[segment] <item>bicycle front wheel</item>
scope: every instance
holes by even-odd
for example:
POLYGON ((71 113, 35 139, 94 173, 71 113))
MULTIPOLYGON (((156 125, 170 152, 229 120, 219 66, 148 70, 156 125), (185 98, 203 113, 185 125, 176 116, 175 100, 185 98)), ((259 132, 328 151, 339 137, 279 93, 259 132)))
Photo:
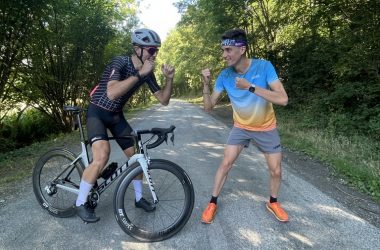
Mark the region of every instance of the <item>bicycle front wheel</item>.
MULTIPOLYGON (((149 170, 156 194, 159 202, 155 204, 156 208, 153 212, 146 212, 141 208, 135 207, 135 190, 132 181, 143 172, 141 166, 137 163, 132 164, 119 183, 116 189, 114 200, 114 212, 118 223, 125 232, 131 236, 139 240, 148 242, 159 241, 169 238, 181 230, 189 219, 193 209, 194 203, 194 190, 190 179, 186 172, 180 167, 171 161, 153 159, 149 166, 149 170)), ((142 196, 153 204, 153 199, 147 181, 144 177, 143 183, 142 196)))
POLYGON ((52 215, 58 217, 68 217, 74 215, 75 211, 73 206, 77 197, 77 193, 84 168, 83 164, 80 160, 75 161, 76 157, 74 153, 64 148, 57 148, 49 151, 40 157, 33 170, 33 175, 32 179, 33 185, 33 190, 39 204, 52 215))

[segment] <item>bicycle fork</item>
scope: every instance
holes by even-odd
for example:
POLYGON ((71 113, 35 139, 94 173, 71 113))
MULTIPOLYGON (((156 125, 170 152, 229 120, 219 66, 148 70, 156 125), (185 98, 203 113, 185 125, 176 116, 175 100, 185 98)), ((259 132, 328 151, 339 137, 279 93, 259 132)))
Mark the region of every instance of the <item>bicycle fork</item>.
POLYGON ((158 203, 158 199, 156 195, 150 172, 148 168, 148 163, 146 157, 143 155, 145 154, 136 154, 132 156, 128 162, 129 164, 129 162, 133 163, 137 161, 140 165, 141 166, 145 177, 148 182, 149 188, 151 192, 153 199, 154 204, 156 204, 158 203))

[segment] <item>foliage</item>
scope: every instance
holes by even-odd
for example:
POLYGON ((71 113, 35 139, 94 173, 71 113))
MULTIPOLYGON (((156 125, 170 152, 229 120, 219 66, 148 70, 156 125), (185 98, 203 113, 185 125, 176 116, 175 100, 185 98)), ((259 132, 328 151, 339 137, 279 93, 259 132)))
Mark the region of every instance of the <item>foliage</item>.
POLYGON ((64 105, 82 105, 87 101, 90 88, 97 82, 107 60, 114 55, 110 54, 122 51, 121 46, 125 49, 125 38, 129 36, 129 30, 136 22, 134 1, 98 0, 72 0, 56 1, 46 0, 39 5, 34 1, 24 1, 12 7, 4 5, 1 12, 4 19, 6 32, 3 36, 7 37, 10 32, 17 28, 16 34, 20 35, 18 49, 17 58, 12 65, 8 63, 4 66, 12 78, 8 77, 5 81, 4 90, 12 93, 2 103, 10 102, 12 97, 12 103, 23 102, 42 111, 58 124, 59 130, 64 131, 70 130, 70 119, 63 110, 64 105), (22 19, 22 26, 11 17, 18 12, 25 14, 30 12, 28 20, 22 19), (112 49, 106 46, 112 41, 112 49))
POLYGON ((219 37, 226 30, 238 27, 246 30, 250 43, 248 56, 264 58, 273 62, 290 98, 289 108, 301 112, 305 110, 313 122, 309 126, 325 127, 340 135, 350 135, 361 134, 380 139, 380 59, 379 1, 367 1, 363 0, 353 1, 340 0, 326 1, 308 1, 304 0, 290 1, 257 0, 233 1, 200 0, 195 1, 184 0, 177 3, 178 8, 183 14, 182 20, 168 38, 162 49, 163 59, 174 58, 177 69, 175 87, 177 96, 189 93, 200 93, 201 84, 199 73, 201 68, 210 67, 215 77, 223 66, 223 61, 218 52, 219 37))
POLYGON ((0 152, 5 152, 16 149, 47 138, 52 134, 58 132, 58 129, 55 122, 49 118, 46 114, 39 111, 35 109, 29 109, 22 112, 7 116, 0 124, 0 152))

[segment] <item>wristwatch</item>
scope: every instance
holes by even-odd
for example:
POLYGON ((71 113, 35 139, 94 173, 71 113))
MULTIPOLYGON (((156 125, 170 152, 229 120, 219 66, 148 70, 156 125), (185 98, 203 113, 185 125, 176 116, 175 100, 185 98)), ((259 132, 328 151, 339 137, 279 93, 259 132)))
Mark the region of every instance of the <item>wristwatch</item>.
POLYGON ((138 81, 141 81, 142 79, 141 75, 140 75, 139 71, 136 71, 134 75, 132 75, 138 78, 138 81))
POLYGON ((255 91, 255 84, 252 84, 249 88, 248 90, 252 93, 256 92, 255 91))

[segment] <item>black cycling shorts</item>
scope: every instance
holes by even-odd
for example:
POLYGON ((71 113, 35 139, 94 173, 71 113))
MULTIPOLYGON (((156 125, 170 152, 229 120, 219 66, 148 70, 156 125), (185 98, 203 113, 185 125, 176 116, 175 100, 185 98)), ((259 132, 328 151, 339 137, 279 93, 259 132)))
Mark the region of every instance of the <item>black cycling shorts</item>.
MULTIPOLYGON (((133 130, 126 120, 124 116, 122 111, 118 112, 111 112, 95 105, 90 103, 88 108, 87 117, 87 128, 88 138, 90 145, 98 140, 109 140, 108 137, 107 130, 108 128, 114 137, 121 137, 126 136, 131 134, 133 130)), ((134 140, 131 138, 116 139, 122 150, 124 150, 130 147, 134 146, 134 140)))

